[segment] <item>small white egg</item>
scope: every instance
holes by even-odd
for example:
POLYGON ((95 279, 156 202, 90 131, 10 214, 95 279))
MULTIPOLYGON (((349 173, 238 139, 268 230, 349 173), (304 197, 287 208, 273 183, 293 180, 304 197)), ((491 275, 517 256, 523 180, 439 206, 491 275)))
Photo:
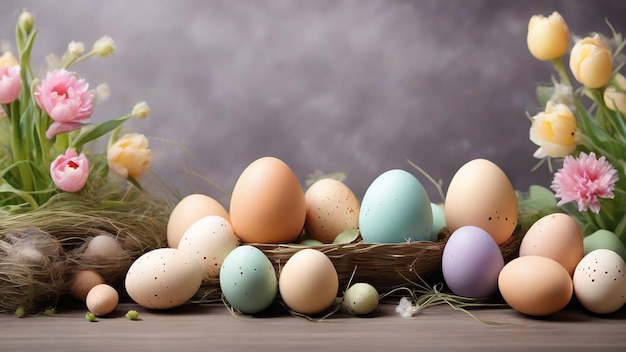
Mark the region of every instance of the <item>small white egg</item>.
POLYGON ((597 249, 589 253, 580 261, 575 270, 573 277, 574 293, 578 301, 587 309, 592 312, 599 314, 607 314, 612 313, 620 309, 626 302, 626 265, 620 255, 613 251, 605 249, 597 249))
POLYGON ((121 245, 118 240, 114 237, 110 235, 102 234, 103 235, 98 235, 92 238, 88 243, 83 254, 86 257, 94 259, 98 258, 108 260, 114 260, 119 258, 123 256, 123 249, 121 245))

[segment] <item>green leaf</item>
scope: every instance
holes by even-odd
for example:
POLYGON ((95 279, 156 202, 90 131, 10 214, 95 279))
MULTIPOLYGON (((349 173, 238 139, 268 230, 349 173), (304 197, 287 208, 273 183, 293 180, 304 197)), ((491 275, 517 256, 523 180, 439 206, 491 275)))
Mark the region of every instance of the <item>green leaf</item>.
POLYGON ((547 188, 539 185, 531 185, 529 188, 529 196, 533 203, 537 205, 541 209, 552 207, 556 207, 557 202, 554 193, 547 188))
POLYGON ((536 89, 536 93, 538 100, 543 108, 544 107, 545 107, 547 103, 553 95, 555 90, 555 88, 551 86, 538 86, 536 89))
POLYGON ((357 239, 360 233, 358 229, 349 229, 342 232, 334 239, 333 244, 342 244, 351 243, 357 239))
POLYGON ((7 183, 2 183, 0 186, 0 193, 12 193, 16 195, 24 200, 29 203, 32 207, 34 209, 38 208, 38 205, 35 199, 28 193, 24 191, 15 188, 7 183))
POLYGON ((93 126, 83 133, 82 133, 72 142, 71 146, 79 150, 80 150, 82 146, 89 142, 99 138, 104 135, 112 131, 116 128, 120 126, 132 116, 125 116, 117 119, 105 121, 99 124, 93 126))

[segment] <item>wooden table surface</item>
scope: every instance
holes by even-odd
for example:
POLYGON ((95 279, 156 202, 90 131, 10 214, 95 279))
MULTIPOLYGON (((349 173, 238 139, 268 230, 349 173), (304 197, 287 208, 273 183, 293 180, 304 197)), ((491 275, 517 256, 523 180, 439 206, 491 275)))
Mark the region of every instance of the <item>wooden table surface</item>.
POLYGON ((150 311, 129 303, 123 303, 110 317, 99 318, 97 322, 87 322, 84 317, 86 310, 79 307, 62 309, 53 316, 33 316, 19 319, 11 315, 0 315, 0 351, 179 351, 365 351, 490 350, 509 350, 626 351, 626 308, 608 316, 594 316, 576 307, 570 307, 548 318, 530 318, 506 308, 472 309, 471 312, 481 319, 501 323, 497 325, 483 325, 464 313, 445 306, 430 307, 411 318, 403 318, 395 313, 395 304, 382 304, 372 317, 357 318, 339 314, 324 320, 314 322, 277 311, 266 317, 232 316, 224 306, 210 306, 190 305, 167 311, 150 311), (140 320, 130 321, 123 316, 129 308, 139 311, 140 320))

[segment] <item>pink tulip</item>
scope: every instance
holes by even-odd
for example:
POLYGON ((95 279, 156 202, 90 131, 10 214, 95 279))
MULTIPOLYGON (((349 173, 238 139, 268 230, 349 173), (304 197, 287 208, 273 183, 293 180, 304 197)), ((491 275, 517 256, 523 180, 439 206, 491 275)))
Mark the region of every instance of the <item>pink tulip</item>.
POLYGON ((78 155, 74 149, 68 148, 65 155, 60 155, 51 163, 50 170, 51 176, 53 181, 58 188, 66 192, 76 192, 82 189, 86 183, 89 172, 89 165, 88 160, 84 153, 78 155))
POLYGON ((0 104, 7 104, 11 103, 17 99, 21 90, 22 84, 20 74, 20 68, 19 64, 14 66, 10 66, 0 67, 0 104))
POLYGON ((89 118, 93 111, 93 94, 88 90, 89 84, 83 79, 78 79, 76 75, 63 69, 48 72, 46 76, 36 88, 34 93, 34 97, 39 107, 43 109, 57 124, 56 127, 51 127, 46 134, 48 138, 62 132, 68 132, 72 128, 76 129, 81 127, 80 122, 89 118), (58 124, 66 124, 60 129, 58 124))

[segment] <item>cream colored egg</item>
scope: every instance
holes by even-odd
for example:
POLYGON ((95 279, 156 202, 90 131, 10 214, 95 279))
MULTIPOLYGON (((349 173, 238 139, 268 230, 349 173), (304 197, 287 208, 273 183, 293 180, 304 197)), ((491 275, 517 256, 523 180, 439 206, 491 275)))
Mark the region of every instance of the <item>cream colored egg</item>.
POLYGON ((360 203, 351 189, 341 181, 335 179, 326 178, 317 181, 310 186, 305 193, 306 209, 305 231, 308 237, 319 241, 323 243, 332 243, 339 234, 346 230, 358 228, 358 216, 360 208, 360 203))
POLYGON ((159 248, 148 252, 139 257, 130 267, 125 278, 125 287, 130 298, 143 307, 154 309, 168 309, 185 304, 196 294, 202 282, 202 270, 200 264, 189 254, 181 250, 173 248, 159 248))
POLYGON ((89 241, 86 247, 83 255, 88 258, 97 259, 114 260, 118 259, 124 255, 124 251, 121 245, 117 239, 111 235, 102 234, 94 237, 89 241))
POLYGON ((109 314, 115 310, 119 302, 119 296, 117 291, 112 286, 105 284, 98 284, 89 291, 85 299, 88 310, 96 316, 103 316, 109 314))
POLYGON ((218 215, 230 221, 229 215, 225 208, 216 200, 208 196, 201 194, 191 194, 179 201, 172 211, 169 217, 167 227, 167 240, 169 248, 177 248, 180 239, 188 228, 196 221, 204 217, 211 215, 218 215))
POLYGON ((245 243, 293 243, 301 232, 304 226, 306 211, 304 192, 297 177, 289 166, 280 159, 273 157, 264 157, 254 161, 242 172, 233 189, 230 205, 231 223, 237 236, 245 243))
POLYGON ((574 292, 577 299, 585 308, 592 312, 600 314, 608 314, 616 311, 626 304, 626 264, 619 254, 607 249, 597 249, 587 254, 578 264, 573 276, 574 292))
POLYGON ((282 268, 279 275, 279 290, 281 298, 290 309, 301 314, 315 314, 320 313, 332 305, 338 293, 338 276, 335 268, 331 260, 323 253, 314 249, 308 248, 299 251, 289 258, 282 268))
POLYGON ((360 283, 356 283, 349 287, 345 292, 342 303, 342 307, 352 314, 357 315, 363 315, 371 313, 378 307, 379 301, 379 295, 376 289, 371 284, 361 282, 360 283))
POLYGON ((520 245, 519 256, 536 255, 550 258, 560 263, 568 272, 572 276, 577 265, 583 257, 584 249, 583 237, 579 227, 575 219, 569 215, 562 213, 553 213, 545 216, 535 222, 528 230, 524 236, 520 245))
POLYGON ((104 278, 98 273, 92 270, 81 270, 76 273, 72 279, 70 290, 74 298, 83 301, 85 300, 88 293, 93 287, 99 284, 104 284, 105 282, 104 278))
POLYGON ((219 277, 220 268, 224 260, 229 253, 239 245, 239 239, 234 233, 233 228, 227 220, 219 216, 208 216, 197 221, 189 227, 179 242, 178 249, 186 252, 196 259, 201 266, 203 271, 203 279, 219 277))
POLYGON ((470 225, 479 227, 490 234, 499 245, 505 242, 512 236, 517 224, 518 204, 514 188, 505 173, 494 163, 485 159, 475 159, 463 165, 455 174, 449 185, 446 195, 444 208, 446 225, 451 233, 461 227, 470 225))

